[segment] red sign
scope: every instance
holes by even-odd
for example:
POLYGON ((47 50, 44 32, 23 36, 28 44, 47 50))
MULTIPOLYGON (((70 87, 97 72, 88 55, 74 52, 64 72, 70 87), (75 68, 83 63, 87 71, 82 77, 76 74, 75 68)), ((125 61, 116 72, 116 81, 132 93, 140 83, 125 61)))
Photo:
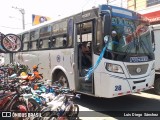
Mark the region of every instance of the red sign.
POLYGON ((154 11, 156 12, 152 12, 145 14, 143 14, 144 16, 148 18, 150 22, 155 22, 160 21, 160 11, 154 11))

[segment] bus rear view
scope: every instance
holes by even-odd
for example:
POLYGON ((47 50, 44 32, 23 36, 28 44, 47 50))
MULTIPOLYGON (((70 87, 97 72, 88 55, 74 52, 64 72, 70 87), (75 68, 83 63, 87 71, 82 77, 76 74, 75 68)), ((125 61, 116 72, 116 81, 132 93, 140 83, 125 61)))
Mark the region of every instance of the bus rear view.
MULTIPOLYGON (((102 5, 99 9, 100 14, 103 18, 102 23, 102 36, 104 37, 104 41, 102 45, 102 49, 107 43, 107 48, 104 54, 104 56, 101 62, 97 68, 94 73, 94 78, 100 78, 94 81, 95 85, 95 95, 99 96, 104 97, 110 98, 142 91, 149 89, 153 86, 155 73, 154 66, 154 56, 150 32, 148 27, 149 25, 148 21, 139 14, 122 8, 111 6, 106 5, 102 5)), ((95 54, 94 61, 99 57, 95 54)))

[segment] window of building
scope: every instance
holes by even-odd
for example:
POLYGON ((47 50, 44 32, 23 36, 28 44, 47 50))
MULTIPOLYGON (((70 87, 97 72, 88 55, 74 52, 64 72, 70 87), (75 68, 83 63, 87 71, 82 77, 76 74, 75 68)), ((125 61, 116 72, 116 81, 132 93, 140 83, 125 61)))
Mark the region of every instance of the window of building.
POLYGON ((155 5, 160 4, 160 0, 147 0, 147 7, 155 5))

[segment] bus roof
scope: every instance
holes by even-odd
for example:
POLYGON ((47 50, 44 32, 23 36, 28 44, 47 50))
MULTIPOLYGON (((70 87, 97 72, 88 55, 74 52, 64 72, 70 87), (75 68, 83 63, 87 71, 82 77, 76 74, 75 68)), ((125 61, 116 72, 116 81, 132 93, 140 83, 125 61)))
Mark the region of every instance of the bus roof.
POLYGON ((135 17, 136 14, 136 17, 138 13, 135 12, 127 9, 115 6, 114 6, 103 4, 104 5, 100 5, 99 7, 94 8, 84 11, 81 12, 70 16, 66 17, 63 18, 58 20, 58 19, 46 21, 43 23, 33 26, 32 27, 22 31, 23 32, 19 32, 18 34, 22 34, 23 33, 28 32, 37 28, 39 28, 43 26, 48 25, 52 23, 61 21, 68 18, 74 17, 74 19, 83 19, 83 20, 85 19, 81 16, 86 15, 90 12, 91 13, 95 13, 90 17, 94 17, 98 15, 98 11, 99 13, 101 9, 102 11, 105 7, 105 9, 108 8, 114 9, 114 11, 113 15, 123 14, 121 15, 124 16, 125 16, 125 14, 129 16, 129 14, 132 14, 130 13, 135 14, 131 17, 132 16, 128 17, 131 18, 135 17))

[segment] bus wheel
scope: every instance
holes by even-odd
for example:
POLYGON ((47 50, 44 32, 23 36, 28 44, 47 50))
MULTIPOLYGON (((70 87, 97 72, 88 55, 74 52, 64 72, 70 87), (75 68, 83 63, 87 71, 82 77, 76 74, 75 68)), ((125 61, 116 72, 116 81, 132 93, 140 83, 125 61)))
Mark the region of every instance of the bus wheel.
POLYGON ((160 95, 160 78, 159 78, 155 80, 154 85, 154 90, 157 95, 160 95))
POLYGON ((66 76, 63 72, 59 72, 56 77, 56 80, 59 81, 60 84, 64 87, 69 87, 69 84, 66 76))

